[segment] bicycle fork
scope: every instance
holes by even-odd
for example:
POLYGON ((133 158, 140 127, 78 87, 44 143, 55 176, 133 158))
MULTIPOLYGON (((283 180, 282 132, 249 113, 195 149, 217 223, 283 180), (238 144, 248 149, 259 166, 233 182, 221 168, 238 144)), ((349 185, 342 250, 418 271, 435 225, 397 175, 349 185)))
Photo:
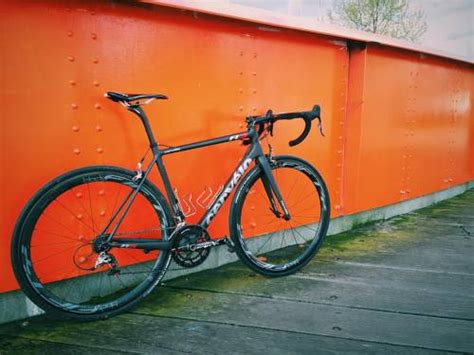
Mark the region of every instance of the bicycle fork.
POLYGON ((287 221, 291 219, 291 217, 282 196, 274 177, 272 171, 270 164, 271 158, 263 155, 259 155, 257 161, 263 172, 262 181, 265 191, 270 203, 270 209, 277 218, 281 218, 282 217, 287 221), (279 211, 278 204, 283 212, 283 214, 279 211), (275 200, 275 196, 278 203, 275 200))

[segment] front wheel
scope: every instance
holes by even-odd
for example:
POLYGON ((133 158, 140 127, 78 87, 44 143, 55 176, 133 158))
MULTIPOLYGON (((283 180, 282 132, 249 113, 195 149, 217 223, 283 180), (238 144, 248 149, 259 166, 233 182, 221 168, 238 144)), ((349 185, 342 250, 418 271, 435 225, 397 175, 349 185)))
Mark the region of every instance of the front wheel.
POLYGON ((262 181, 264 174, 262 169, 257 165, 244 177, 235 195, 231 210, 230 219, 231 237, 235 245, 236 252, 242 261, 252 269, 266 276, 284 276, 295 272, 309 262, 321 246, 329 225, 330 215, 330 208, 329 195, 323 179, 313 166, 301 159, 289 156, 279 156, 270 161, 272 172, 288 210, 291 218, 285 219, 282 213, 272 210, 268 196, 262 181))
MULTIPOLYGON (((142 249, 112 248, 107 251, 109 261, 102 260, 95 245, 101 232, 131 194, 138 186, 131 171, 107 166, 95 166, 72 171, 53 180, 39 191, 25 207, 15 227, 12 245, 12 259, 15 275, 21 287, 29 298, 44 310, 81 320, 101 319, 120 312, 130 307, 150 292, 162 278, 170 261, 169 252, 157 250, 147 252, 142 249)), ((172 221, 168 207, 161 193, 149 182, 145 180, 114 236, 125 238, 168 240, 171 231, 172 221)), ((111 226, 105 232, 110 233, 111 226)))

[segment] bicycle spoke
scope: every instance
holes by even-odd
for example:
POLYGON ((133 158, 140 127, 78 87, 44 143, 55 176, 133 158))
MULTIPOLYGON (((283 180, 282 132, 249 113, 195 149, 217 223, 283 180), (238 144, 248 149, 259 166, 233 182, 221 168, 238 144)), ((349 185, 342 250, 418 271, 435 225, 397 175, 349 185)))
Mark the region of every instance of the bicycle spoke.
POLYGON ((38 232, 42 233, 49 234, 60 237, 61 238, 66 239, 77 242, 77 238, 68 237, 64 235, 57 233, 52 232, 38 229, 39 228, 35 228, 34 231, 34 232, 38 232))
MULTIPOLYGON (((115 223, 117 235, 125 235, 144 240, 168 239, 168 231, 174 229, 166 207, 162 203, 159 196, 131 188, 132 176, 126 171, 114 168, 100 168, 88 169, 59 180, 59 185, 44 193, 43 203, 32 206, 33 212, 28 213, 25 218, 25 237, 21 239, 22 246, 30 253, 18 253, 22 264, 21 270, 27 270, 24 277, 33 293, 46 302, 47 307, 59 309, 64 313, 76 312, 79 317, 109 312, 118 307, 124 307, 144 292, 155 286, 158 278, 163 276, 163 270, 170 253, 166 251, 151 251, 146 254, 141 250, 122 248, 116 248, 99 252, 94 251, 92 240, 98 237, 100 228, 122 212, 120 224, 115 223), (95 269, 96 261, 101 261, 102 265, 95 269)), ((145 181, 148 191, 154 191, 150 184, 145 181)))
POLYGON ((87 184, 89 199, 89 204, 90 214, 89 214, 91 218, 92 226, 95 235, 96 233, 95 226, 93 217, 92 202, 90 190, 90 184, 87 184))
POLYGON ((72 215, 72 216, 87 227, 95 234, 94 229, 90 226, 87 224, 75 214, 71 211, 63 204, 58 200, 56 198, 54 201, 56 202, 72 215))
POLYGON ((77 246, 72 246, 54 254, 50 255, 49 256, 36 261, 32 262, 32 264, 37 264, 44 261, 49 259, 54 256, 61 254, 68 250, 72 250, 71 249, 76 247, 77 246))
POLYGON ((261 176, 242 181, 248 191, 256 190, 256 193, 241 193, 241 197, 237 203, 240 209, 239 231, 241 235, 236 241, 236 245, 240 250, 239 254, 253 268, 266 275, 286 274, 298 269, 309 258, 316 252, 321 230, 319 226, 323 217, 322 202, 319 195, 322 185, 312 173, 310 169, 300 169, 301 165, 308 164, 285 157, 276 159, 276 163, 272 167, 272 172, 290 216, 289 221, 285 220, 279 205, 279 215, 271 211, 268 206, 268 197, 261 186, 261 176), (279 165, 281 161, 285 161, 285 165, 279 165))

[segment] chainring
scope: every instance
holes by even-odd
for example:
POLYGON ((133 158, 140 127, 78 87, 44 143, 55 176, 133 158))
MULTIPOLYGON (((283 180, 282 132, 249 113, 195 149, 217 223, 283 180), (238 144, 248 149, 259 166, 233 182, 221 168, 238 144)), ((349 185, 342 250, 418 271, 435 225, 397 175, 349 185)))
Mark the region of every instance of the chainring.
POLYGON ((207 231, 199 225, 186 225, 177 231, 173 237, 172 256, 173 260, 179 265, 188 268, 194 267, 204 262, 207 258, 210 252, 210 248, 196 248, 197 243, 198 244, 212 241, 207 231))

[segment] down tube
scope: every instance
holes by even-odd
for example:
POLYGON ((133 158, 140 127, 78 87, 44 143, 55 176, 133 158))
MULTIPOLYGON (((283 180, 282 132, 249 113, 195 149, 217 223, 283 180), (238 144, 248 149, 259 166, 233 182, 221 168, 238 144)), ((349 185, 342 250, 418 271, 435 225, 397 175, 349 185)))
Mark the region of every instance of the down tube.
POLYGON ((199 223, 203 228, 207 228, 222 206, 227 199, 238 184, 238 183, 249 168, 253 160, 258 157, 264 155, 261 147, 259 143, 252 145, 231 176, 227 181, 224 188, 214 201, 206 213, 201 219, 199 223))

